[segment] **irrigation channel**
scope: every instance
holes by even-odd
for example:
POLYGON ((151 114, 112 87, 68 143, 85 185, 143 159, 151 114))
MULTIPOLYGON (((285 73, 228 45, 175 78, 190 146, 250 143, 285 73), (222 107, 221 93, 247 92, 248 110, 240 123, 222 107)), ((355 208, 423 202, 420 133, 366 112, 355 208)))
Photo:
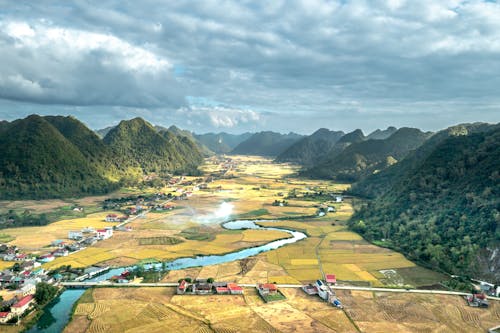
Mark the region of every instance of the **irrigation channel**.
MULTIPOLYGON (((304 233, 283 228, 267 227, 261 227, 254 222, 273 222, 269 220, 236 220, 223 223, 222 225, 225 229, 234 230, 252 229, 269 230, 277 230, 289 233, 292 237, 273 241, 263 245, 244 249, 222 255, 211 255, 180 258, 165 263, 168 270, 178 270, 187 268, 220 264, 242 259, 264 252, 276 249, 287 244, 294 243, 308 236, 304 233)), ((80 297, 83 293, 85 289, 68 289, 46 306, 43 314, 38 321, 27 333, 57 333, 62 332, 70 318, 73 305, 80 297)), ((122 267, 109 270, 104 274, 84 281, 97 282, 106 280, 111 277, 120 274, 124 271, 134 267, 122 267)), ((162 263, 145 265, 145 269, 157 268, 161 268, 162 263)))

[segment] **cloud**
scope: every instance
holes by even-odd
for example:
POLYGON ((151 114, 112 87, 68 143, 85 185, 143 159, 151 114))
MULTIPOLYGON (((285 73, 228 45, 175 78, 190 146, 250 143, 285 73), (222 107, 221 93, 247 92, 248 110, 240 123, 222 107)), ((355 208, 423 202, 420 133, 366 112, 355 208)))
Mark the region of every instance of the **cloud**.
POLYGON ((237 1, 189 1, 166 3, 154 0, 120 3, 110 1, 66 3, 57 5, 28 1, 11 2, 0 0, 0 6, 5 9, 0 16, 0 98, 18 103, 29 102, 32 109, 58 104, 85 108, 88 119, 102 113, 105 105, 110 118, 147 109, 151 119, 161 122, 178 122, 196 130, 225 128, 233 130, 270 129, 311 131, 319 125, 352 129, 359 125, 386 127, 391 121, 408 124, 393 114, 405 114, 412 123, 429 128, 437 127, 435 119, 443 119, 439 126, 469 120, 466 110, 476 110, 476 120, 499 120, 500 52, 500 3, 490 1, 430 0, 415 1, 399 0, 354 1, 334 0, 253 2, 237 1), (198 96, 219 102, 210 105, 190 103, 188 96, 198 96), (366 114, 373 115, 368 124, 366 114))
POLYGON ((0 21, 0 50, 3 60, 0 66, 0 98, 51 104, 88 105, 97 104, 137 106, 182 105, 184 98, 171 72, 172 65, 169 60, 142 46, 135 45, 112 35, 56 26, 45 22, 28 23, 20 21, 0 21))

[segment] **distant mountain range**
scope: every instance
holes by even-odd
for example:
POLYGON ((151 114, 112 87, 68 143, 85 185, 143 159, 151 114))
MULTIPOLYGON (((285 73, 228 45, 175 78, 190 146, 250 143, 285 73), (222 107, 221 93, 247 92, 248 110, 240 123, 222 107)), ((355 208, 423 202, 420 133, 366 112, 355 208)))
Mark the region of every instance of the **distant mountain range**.
POLYGON ((108 132, 103 140, 75 118, 71 117, 50 116, 44 117, 34 115, 11 122, 2 122, 0 129, 0 179, 0 199, 23 199, 63 197, 105 193, 116 188, 125 182, 137 181, 146 173, 155 173, 159 174, 192 171, 202 162, 202 156, 196 144, 187 138, 168 133, 157 132, 152 125, 139 118, 123 121, 108 132))
MULTIPOLYGON (((364 137, 360 130, 347 134, 339 140, 326 156, 326 157, 314 166, 302 174, 318 178, 326 178, 333 179, 344 182, 354 182, 362 178, 382 170, 404 158, 409 152, 419 147, 431 134, 412 128, 401 128, 385 139, 370 139, 364 137)), ((380 135, 377 137, 384 137, 380 135)))
POLYGON ((283 134, 270 131, 262 131, 264 132, 255 133, 247 139, 236 146, 231 152, 231 154, 242 155, 250 155, 277 156, 283 152, 296 142, 304 137, 304 136, 295 133, 283 134))
POLYGON ((306 166, 311 166, 323 159, 325 154, 332 150, 334 146, 345 133, 341 131, 332 131, 322 128, 312 134, 297 141, 276 157, 276 162, 289 162, 299 164, 306 166))
POLYGON ((229 153, 237 146, 241 143, 249 138, 253 135, 252 133, 234 134, 230 134, 222 132, 220 133, 194 134, 194 136, 198 142, 204 145, 213 152, 217 154, 225 154, 229 153))

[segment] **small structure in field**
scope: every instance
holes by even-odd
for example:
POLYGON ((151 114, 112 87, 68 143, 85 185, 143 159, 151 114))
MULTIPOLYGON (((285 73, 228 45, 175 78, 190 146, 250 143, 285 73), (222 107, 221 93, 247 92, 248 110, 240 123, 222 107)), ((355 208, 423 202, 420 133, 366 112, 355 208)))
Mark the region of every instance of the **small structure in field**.
POLYGON ((330 285, 335 285, 337 281, 336 279, 336 275, 334 274, 326 274, 325 277, 326 283, 330 285))
POLYGON ((465 296, 464 297, 468 305, 472 307, 478 307, 485 308, 489 307, 489 303, 487 299, 485 294, 481 293, 479 294, 472 294, 465 296))
POLYGON ((311 284, 307 285, 305 285, 301 287, 304 292, 309 295, 316 295, 318 294, 318 290, 317 287, 311 284))
POLYGON ((258 292, 261 297, 266 303, 276 301, 285 300, 286 298, 278 289, 277 285, 272 283, 259 283, 256 287, 258 292))

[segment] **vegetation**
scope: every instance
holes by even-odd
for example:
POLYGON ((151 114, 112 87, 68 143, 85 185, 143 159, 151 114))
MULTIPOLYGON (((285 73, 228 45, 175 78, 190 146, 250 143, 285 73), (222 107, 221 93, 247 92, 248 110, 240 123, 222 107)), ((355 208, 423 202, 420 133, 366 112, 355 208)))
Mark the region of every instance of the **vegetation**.
POLYGON ((43 282, 41 282, 36 285, 36 291, 34 296, 36 301, 38 305, 43 305, 47 303, 53 299, 57 294, 58 292, 58 288, 50 284, 43 282))
POLYGON ((317 178, 329 178, 345 182, 353 182, 386 168, 396 163, 407 155, 411 151, 419 147, 430 135, 430 133, 424 133, 417 129, 409 128, 402 128, 393 133, 389 138, 382 140, 367 140, 353 143, 340 152, 335 154, 331 154, 321 162, 312 168, 303 173, 303 174, 317 178))
POLYGON ((152 126, 140 118, 124 121, 109 131, 103 140, 73 117, 32 116, 9 123, 3 122, 0 134, 0 186, 0 199, 35 199, 72 197, 86 195, 102 194, 116 189, 123 184, 135 184, 141 181, 144 174, 154 173, 161 175, 172 173, 195 173, 197 166, 202 162, 202 156, 196 144, 187 137, 167 132, 158 133, 152 126))
POLYGON ((282 134, 269 131, 265 131, 254 134, 246 140, 242 142, 231 151, 232 154, 250 155, 271 156, 276 156, 280 154, 296 142, 302 138, 302 136, 296 133, 282 134))
POLYGON ((291 162, 307 166, 311 166, 320 161, 326 153, 330 151, 337 142, 345 133, 341 131, 332 131, 322 128, 312 134, 299 140, 283 152, 276 158, 276 162, 291 162))
MULTIPOLYGON (((399 180, 382 195, 362 208, 350 222, 351 228, 360 233, 368 240, 382 242, 387 246, 407 254, 409 258, 426 264, 434 268, 457 274, 467 274, 492 280, 498 283, 500 279, 499 272, 491 267, 496 267, 495 256, 490 255, 500 247, 500 215, 499 211, 500 185, 499 163, 500 159, 500 129, 497 127, 488 132, 475 133, 468 135, 449 136, 433 146, 432 150, 417 163, 414 156, 410 164, 414 166, 402 177, 400 169, 396 174, 399 180)), ((422 157, 422 151, 416 153, 422 157)), ((427 151, 430 147, 423 147, 427 151)))
POLYGON ((183 240, 175 237, 163 236, 164 237, 161 236, 157 237, 150 237, 140 238, 138 239, 139 243, 139 245, 173 245, 178 244, 183 242, 183 240))

